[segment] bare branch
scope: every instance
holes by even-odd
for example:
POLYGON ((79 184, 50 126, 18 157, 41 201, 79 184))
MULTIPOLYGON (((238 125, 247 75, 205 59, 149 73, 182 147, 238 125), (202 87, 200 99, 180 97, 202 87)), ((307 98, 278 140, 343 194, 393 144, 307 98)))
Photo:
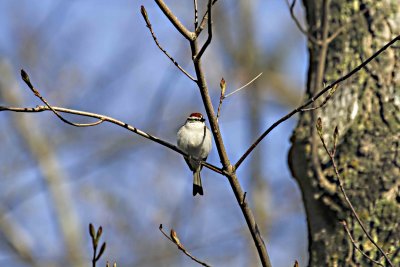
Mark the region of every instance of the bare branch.
POLYGON ((216 119, 218 120, 220 113, 222 104, 225 97, 226 86, 226 82, 224 78, 222 78, 220 82, 220 97, 219 104, 218 106, 216 119))
POLYGON ((187 29, 179 20, 173 13, 169 8, 164 2, 163 0, 155 0, 156 4, 158 5, 161 10, 174 26, 187 40, 191 41, 195 39, 196 37, 195 33, 192 32, 187 29))
POLYGON ((148 17, 147 12, 143 5, 141 7, 141 13, 152 36, 157 46, 173 63, 176 67, 190 79, 195 82, 196 82, 195 78, 192 77, 187 71, 183 69, 175 59, 171 56, 169 54, 159 43, 152 28, 152 26, 150 22, 148 17))
POLYGON ((223 166, 224 174, 228 179, 237 202, 241 209, 259 256, 262 266, 267 267, 271 267, 271 265, 267 249, 252 211, 248 205, 241 205, 244 193, 234 169, 230 162, 229 158, 227 154, 212 103, 209 93, 204 71, 201 62, 201 58, 194 60, 198 54, 198 44, 197 39, 190 42, 194 67, 196 72, 197 82, 208 118, 220 160, 223 166))
MULTIPOLYGON (((196 39, 199 36, 206 25, 206 23, 208 20, 208 9, 203 16, 203 17, 200 24, 195 30, 196 39)), ((212 2, 212 6, 213 5, 219 0, 213 0, 212 2)))
POLYGON ((340 189, 344 197, 347 204, 351 210, 352 213, 365 234, 370 241, 382 254, 383 255, 390 266, 394 267, 394 266, 387 255, 383 250, 374 240, 365 227, 359 216, 355 210, 349 198, 348 197, 343 185, 342 179, 339 173, 337 165, 334 156, 335 155, 331 152, 330 152, 325 142, 323 137, 322 126, 321 118, 318 118, 316 128, 317 126, 317 131, 324 148, 329 157, 330 157, 338 183, 340 189))
MULTIPOLYGON (((109 122, 124 128, 141 136, 171 149, 187 158, 189 156, 184 152, 174 145, 156 137, 145 132, 135 127, 111 117, 99 114, 82 111, 78 110, 68 109, 60 107, 52 107, 51 109, 47 106, 38 106, 34 108, 8 107, 0 106, 0 111, 8 111, 28 113, 34 113, 46 111, 50 111, 54 110, 59 112, 73 114, 81 116, 101 119, 105 122, 109 122)), ((220 174, 226 174, 226 171, 222 170, 222 169, 215 166, 204 161, 199 159, 194 159, 196 160, 209 169, 214 171, 220 174)))
POLYGON ((336 29, 336 31, 331 34, 330 35, 327 39, 327 43, 331 43, 334 39, 346 29, 346 27, 350 26, 355 20, 356 19, 361 15, 362 15, 368 11, 369 11, 369 8, 364 8, 363 10, 357 13, 351 17, 349 21, 344 24, 336 29))
POLYGON ((220 85, 221 89, 221 91, 219 103, 217 111, 217 115, 216 117, 218 121, 218 117, 219 118, 222 105, 224 99, 243 89, 249 85, 257 79, 263 74, 261 73, 259 74, 249 82, 243 86, 226 95, 225 96, 226 85, 225 80, 222 78, 220 85))
POLYGON ((89 232, 92 242, 93 251, 92 258, 92 267, 96 267, 96 264, 104 253, 104 252, 106 248, 106 244, 104 241, 100 248, 99 252, 97 254, 97 250, 101 235, 102 235, 103 229, 102 231, 102 226, 99 227, 97 231, 95 231, 94 225, 90 223, 89 226, 89 232))
POLYGON ((194 26, 196 30, 198 26, 198 5, 197 0, 194 0, 194 26))
MULTIPOLYGON (((311 34, 308 30, 303 27, 299 21, 294 13, 294 8, 296 4, 296 0, 293 0, 291 4, 290 4, 288 0, 286 0, 287 4, 288 5, 291 17, 295 23, 300 32, 302 32, 310 41, 311 42, 317 45, 323 45, 324 41, 318 39, 311 34)), ((330 43, 350 25, 352 25, 353 21, 359 16, 363 14, 368 11, 368 8, 367 8, 359 12, 352 17, 348 22, 343 25, 339 27, 331 34, 326 38, 325 42, 328 44, 330 43)))
POLYGON ((234 166, 236 170, 248 156, 261 141, 274 129, 283 122, 287 120, 297 113, 314 102, 314 101, 320 97, 335 86, 346 80, 353 75, 358 72, 371 62, 374 59, 398 41, 400 40, 400 34, 386 44, 372 55, 366 60, 361 63, 356 67, 345 75, 341 77, 317 93, 303 104, 290 112, 274 123, 262 134, 256 140, 239 159, 234 166))
MULTIPOLYGON (((330 99, 336 90, 338 86, 338 84, 337 84, 332 88, 330 89, 328 94, 327 96, 321 104, 315 107, 310 108, 306 108, 299 110, 302 112, 315 110, 321 108, 325 106, 326 104, 330 99)), ((315 100, 314 98, 314 100, 313 103, 315 100)))
POLYGON ((183 246, 179 240, 176 233, 172 228, 171 231, 171 237, 167 235, 168 234, 164 232, 162 224, 160 224, 159 229, 166 238, 168 239, 177 246, 179 250, 180 250, 186 255, 194 261, 204 266, 209 267, 211 266, 208 264, 202 261, 201 261, 189 253, 183 246))
POLYGON ((199 60, 200 59, 210 43, 211 43, 212 37, 212 0, 209 0, 208 3, 208 37, 206 41, 203 46, 198 53, 198 54, 195 55, 194 62, 199 60))
POLYGON ((258 74, 255 78, 254 78, 250 81, 241 87, 226 95, 224 98, 226 98, 243 89, 248 86, 260 77, 263 73, 258 74))
POLYGON ((59 119, 63 121, 63 122, 76 127, 86 127, 95 126, 103 122, 103 119, 101 118, 97 121, 93 123, 79 124, 81 123, 74 123, 68 120, 63 117, 54 109, 52 107, 40 94, 38 90, 33 86, 27 73, 22 69, 21 70, 21 76, 23 80, 28 86, 35 95, 37 97, 56 115, 59 119))
POLYGON ((373 259, 366 254, 357 244, 353 238, 347 225, 345 221, 342 221, 341 223, 343 226, 353 245, 361 254, 372 262, 378 265, 383 266, 384 266, 383 264, 373 259))
POLYGON ((288 0, 286 1, 289 7, 290 13, 290 14, 298 29, 313 43, 320 45, 321 43, 321 41, 316 38, 305 29, 301 24, 297 18, 294 13, 294 9, 296 2, 296 0, 293 0, 293 1, 290 5, 288 0))

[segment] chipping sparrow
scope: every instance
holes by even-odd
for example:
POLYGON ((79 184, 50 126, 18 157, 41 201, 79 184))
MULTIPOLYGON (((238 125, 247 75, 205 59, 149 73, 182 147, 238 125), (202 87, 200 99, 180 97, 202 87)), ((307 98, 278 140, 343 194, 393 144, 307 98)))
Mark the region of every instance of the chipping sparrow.
POLYGON ((192 113, 187 119, 185 123, 179 130, 177 134, 177 144, 179 148, 191 157, 185 159, 190 169, 193 173, 193 197, 197 194, 203 195, 203 190, 202 186, 200 173, 202 166, 196 159, 202 160, 206 160, 212 146, 211 133, 205 124, 205 120, 201 113, 192 113))

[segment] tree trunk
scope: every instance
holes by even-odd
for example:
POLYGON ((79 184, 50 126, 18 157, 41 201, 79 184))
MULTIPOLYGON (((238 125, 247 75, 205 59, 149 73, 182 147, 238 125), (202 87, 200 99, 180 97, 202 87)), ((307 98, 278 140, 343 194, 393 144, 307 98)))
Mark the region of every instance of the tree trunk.
MULTIPOLYGON (((371 235, 389 256, 395 266, 399 266, 400 262, 399 248, 400 232, 399 228, 400 208, 400 140, 400 50, 398 46, 390 48, 355 75, 341 84, 325 107, 311 112, 303 112, 291 139, 292 145, 289 155, 289 164, 294 177, 300 185, 307 215, 309 238, 309 266, 372 266, 371 261, 356 250, 340 222, 345 220, 357 245, 370 257, 386 265, 382 256, 365 235, 355 219, 339 189, 332 165, 320 141, 315 129, 316 118, 321 117, 324 128, 324 137, 328 147, 332 147, 332 134, 336 125, 339 129, 339 140, 335 158, 348 196, 358 214, 371 235)), ((303 0, 309 34, 322 42, 318 44, 309 40, 309 66, 306 99, 322 88, 324 83, 330 83, 354 68, 400 32, 400 5, 398 0, 379 1, 367 0, 354 0, 350 1, 338 0, 303 0), (340 27, 343 31, 332 41, 324 44, 323 40, 329 39, 340 27)))

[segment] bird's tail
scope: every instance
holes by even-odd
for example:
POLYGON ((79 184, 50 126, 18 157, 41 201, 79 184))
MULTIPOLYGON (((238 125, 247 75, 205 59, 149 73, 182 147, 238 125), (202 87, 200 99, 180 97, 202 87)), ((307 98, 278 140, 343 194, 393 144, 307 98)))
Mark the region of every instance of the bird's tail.
POLYGON ((193 196, 194 196, 198 193, 199 195, 203 195, 203 191, 201 179, 200 173, 200 169, 193 172, 193 196))

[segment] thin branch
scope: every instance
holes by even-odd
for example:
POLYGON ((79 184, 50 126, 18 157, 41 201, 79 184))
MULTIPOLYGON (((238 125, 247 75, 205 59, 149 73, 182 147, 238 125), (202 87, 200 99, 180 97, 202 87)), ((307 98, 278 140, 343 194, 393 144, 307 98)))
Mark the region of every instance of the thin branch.
POLYGON ((368 11, 369 11, 369 8, 366 8, 362 10, 362 11, 355 14, 351 17, 349 21, 344 24, 336 29, 336 31, 331 34, 330 35, 327 39, 326 41, 329 43, 330 43, 340 34, 344 31, 347 26, 353 25, 353 23, 358 17, 358 16, 362 15, 368 11))
POLYGON ((192 32, 187 29, 179 20, 173 13, 169 8, 164 2, 163 0, 155 0, 156 4, 158 5, 161 10, 174 26, 187 40, 191 41, 195 39, 196 37, 195 33, 192 32))
POLYGON ((224 98, 226 98, 243 89, 248 86, 260 77, 263 73, 258 74, 255 78, 254 78, 250 81, 241 87, 226 95, 224 98))
POLYGON ((324 140, 322 130, 322 123, 320 118, 318 118, 316 128, 317 126, 317 131, 324 148, 329 157, 330 157, 338 183, 340 189, 344 197, 346 202, 351 210, 352 213, 365 234, 370 241, 382 254, 383 255, 390 266, 395 267, 392 263, 389 258, 383 250, 374 240, 367 230, 356 211, 347 195, 343 185, 342 179, 339 173, 338 169, 334 156, 333 152, 330 152, 324 140))
POLYGON ((341 178, 339 174, 338 169, 336 165, 336 162, 331 154, 332 153, 328 153, 331 159, 335 172, 337 178, 339 183, 340 190, 341 190, 344 197, 352 212, 363 231, 372 244, 381 252, 390 266, 394 267, 393 263, 392 263, 387 255, 383 250, 374 240, 365 227, 359 216, 355 210, 346 193, 342 183, 341 178))
POLYGON ((194 24, 195 30, 197 29, 198 25, 198 5, 197 0, 194 0, 194 24))
POLYGON ((314 102, 314 101, 320 97, 335 86, 346 80, 353 75, 358 72, 367 65, 374 59, 391 46, 395 43, 400 40, 400 34, 390 41, 377 51, 371 56, 345 75, 341 77, 317 93, 308 100, 303 104, 290 112, 274 123, 262 134, 256 140, 239 159, 234 166, 236 170, 248 156, 267 135, 274 129, 283 122, 287 120, 297 113, 314 102))
POLYGON ((93 251, 92 258, 92 267, 96 267, 96 264, 104 253, 104 252, 106 248, 106 242, 103 242, 98 253, 97 254, 97 250, 99 243, 103 230, 102 231, 102 226, 99 227, 97 231, 95 229, 93 225, 93 224, 90 223, 89 226, 89 232, 92 242, 93 251))
POLYGON ((241 205, 244 205, 245 204, 247 192, 244 192, 244 193, 243 197, 241 201, 241 205))
POLYGON ((160 223, 159 229, 166 238, 168 239, 177 246, 179 250, 180 250, 186 255, 194 261, 204 266, 209 267, 211 266, 208 264, 202 261, 201 261, 189 253, 183 246, 179 240, 177 236, 175 231, 172 228, 171 231, 171 237, 167 235, 163 229, 162 223, 161 225, 160 223))
POLYGON ((218 122, 218 117, 219 119, 222 104, 225 97, 226 86, 226 82, 224 78, 222 78, 220 82, 220 98, 218 107, 217 111, 217 115, 216 118, 218 122))
MULTIPOLYGON (((207 20, 208 22, 208 9, 203 16, 202 20, 201 20, 200 24, 195 30, 195 34, 196 38, 200 35, 202 31, 205 28, 206 24, 207 20)), ((217 1, 219 0, 213 0, 212 3, 212 7, 217 1)))
MULTIPOLYGON (((8 107, 0 106, 0 111, 9 111, 27 113, 35 113, 54 110, 59 112, 73 114, 86 117, 97 118, 110 123, 117 125, 137 134, 145 138, 155 142, 169 148, 185 157, 188 157, 188 155, 176 146, 163 140, 158 138, 143 131, 135 127, 111 117, 99 114, 82 111, 78 110, 68 109, 60 107, 53 106, 51 110, 48 106, 38 106, 34 108, 8 107)), ((225 171, 220 168, 199 159, 195 159, 205 167, 216 172, 220 174, 226 175, 226 171, 225 171)))
POLYGON ((146 25, 150 32, 154 41, 159 49, 171 60, 176 67, 190 79, 195 82, 196 82, 196 79, 191 76, 187 71, 183 69, 175 59, 159 44, 157 37, 156 37, 149 19, 148 16, 147 12, 143 5, 141 7, 141 13, 146 23, 146 25))
POLYGON ((294 9, 296 2, 296 0, 292 0, 294 1, 290 4, 288 0, 286 1, 289 7, 290 13, 291 16, 297 27, 312 43, 320 45, 319 44, 322 42, 316 38, 311 34, 304 28, 303 27, 297 18, 294 13, 294 9))
POLYGON ((353 238, 347 225, 345 221, 342 221, 341 223, 343 226, 355 249, 357 249, 361 254, 372 262, 378 265, 383 266, 384 266, 383 264, 375 260, 370 257, 358 246, 356 242, 353 238))
POLYGON ((225 94, 226 84, 224 79, 222 78, 220 85, 221 89, 221 91, 218 108, 217 111, 217 115, 216 117, 218 121, 218 117, 219 118, 222 105, 224 99, 243 89, 249 85, 257 79, 263 74, 261 73, 259 74, 249 82, 243 86, 226 95, 225 94))
POLYGON ((200 59, 210 43, 211 43, 212 37, 212 0, 209 0, 208 3, 207 12, 208 10, 208 37, 206 41, 198 53, 199 54, 196 54, 194 58, 194 62, 198 61, 200 59))
POLYGON ((21 70, 21 76, 23 80, 28 86, 35 95, 37 97, 63 122, 76 127, 86 127, 95 126, 105 121, 101 118, 97 121, 93 123, 79 124, 81 123, 74 123, 66 119, 57 112, 46 100, 42 97, 37 89, 33 86, 27 73, 22 69, 21 70))
MULTIPOLYGON (((299 21, 294 13, 294 8, 296 4, 296 0, 293 0, 291 4, 290 4, 288 0, 286 0, 287 4, 288 5, 291 17, 295 23, 300 32, 301 32, 313 43, 317 45, 322 45, 323 41, 318 39, 311 34, 308 30, 303 27, 299 21)), ((363 14, 368 11, 368 8, 367 8, 359 12, 353 16, 350 20, 343 25, 339 27, 331 34, 326 39, 326 43, 330 43, 340 34, 344 31, 347 26, 351 25, 358 16, 363 14)))
POLYGON ((332 96, 336 90, 338 86, 338 84, 337 84, 332 88, 330 89, 328 94, 327 96, 321 104, 317 106, 309 108, 305 108, 300 110, 301 112, 310 111, 314 110, 319 109, 325 106, 332 96))
POLYGON ((223 94, 222 96, 222 91, 220 97, 219 101, 219 105, 218 106, 216 119, 218 120, 218 119, 220 115, 221 108, 224 98, 223 94))

